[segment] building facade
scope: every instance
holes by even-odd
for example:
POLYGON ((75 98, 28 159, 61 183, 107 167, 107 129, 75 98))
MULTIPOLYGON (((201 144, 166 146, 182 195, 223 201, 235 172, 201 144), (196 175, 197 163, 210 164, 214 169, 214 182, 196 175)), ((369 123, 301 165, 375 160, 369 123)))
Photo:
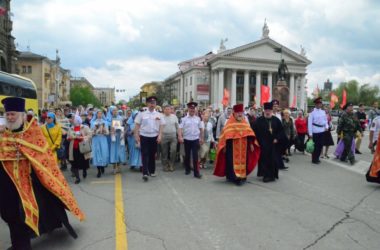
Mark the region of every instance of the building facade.
POLYGON ((70 102, 69 93, 70 95, 70 71, 61 67, 59 57, 57 56, 56 60, 51 60, 44 56, 27 51, 25 52, 20 52, 16 66, 17 68, 16 72, 22 76, 33 80, 37 88, 37 95, 39 104, 39 108, 44 109, 61 106, 70 102))
POLYGON ((115 88, 94 88, 93 91, 94 94, 99 100, 103 106, 115 104, 115 88))
POLYGON ((16 64, 18 53, 16 49, 14 40, 16 39, 12 36, 13 24, 11 19, 12 15, 10 11, 10 0, 2 0, 0 3, 0 67, 1 71, 4 71, 10 73, 16 73, 16 64))
POLYGON ((295 103, 295 107, 305 109, 307 97, 305 91, 307 67, 312 62, 307 59, 303 47, 300 53, 295 52, 280 44, 273 40, 269 36, 269 30, 265 22, 263 29, 263 34, 260 40, 232 49, 226 50, 223 39, 217 54, 211 52, 203 56, 179 63, 179 71, 166 79, 164 84, 173 86, 179 99, 179 103, 183 105, 191 100, 197 101, 202 104, 222 108, 222 102, 224 94, 224 89, 228 90, 230 97, 230 105, 234 105, 238 103, 243 103, 246 107, 253 103, 260 104, 261 96, 261 85, 269 86, 270 92, 270 101, 278 80, 278 66, 281 60, 284 59, 289 72, 287 76, 286 82, 289 89, 289 104, 295 103), (280 49, 282 53, 277 53, 276 50, 280 49))

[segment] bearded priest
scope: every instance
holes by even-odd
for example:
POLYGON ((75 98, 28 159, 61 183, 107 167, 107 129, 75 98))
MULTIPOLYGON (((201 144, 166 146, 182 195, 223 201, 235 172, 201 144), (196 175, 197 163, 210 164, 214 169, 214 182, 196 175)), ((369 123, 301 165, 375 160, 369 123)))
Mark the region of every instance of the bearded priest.
POLYGON ((233 182, 237 185, 240 185, 246 181, 247 177, 254 169, 258 161, 260 153, 260 147, 256 138, 255 134, 246 120, 244 114, 244 108, 242 104, 238 104, 233 107, 233 116, 230 117, 225 125, 219 138, 214 174, 215 175, 221 177, 226 176, 227 180, 233 182))
POLYGON ((12 246, 10 249, 14 250, 18 249, 27 250, 31 249, 31 239, 44 233, 51 233, 55 228, 60 228, 64 225, 72 237, 77 238, 77 234, 69 223, 65 209, 69 210, 72 214, 80 220, 84 220, 84 215, 80 209, 66 181, 59 168, 54 154, 51 150, 35 117, 29 123, 25 117, 25 99, 14 97, 9 97, 2 100, 5 110, 6 122, 0 128, 0 213, 3 220, 8 224, 12 246))

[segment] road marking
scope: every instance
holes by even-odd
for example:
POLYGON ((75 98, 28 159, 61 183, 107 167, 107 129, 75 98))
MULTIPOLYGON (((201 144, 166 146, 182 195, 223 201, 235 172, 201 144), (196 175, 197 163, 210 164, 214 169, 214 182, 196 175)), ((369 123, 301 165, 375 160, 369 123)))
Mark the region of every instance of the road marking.
POLYGON ((90 184, 111 184, 115 182, 116 181, 110 180, 105 180, 103 181, 91 181, 90 184))
POLYGON ((115 228, 115 232, 116 250, 127 250, 128 248, 127 237, 126 222, 125 220, 124 205, 122 187, 122 178, 121 174, 117 174, 116 176, 115 174, 115 228))
POLYGON ((359 174, 362 175, 366 174, 366 173, 368 170, 371 163, 363 160, 357 160, 354 165, 349 165, 349 163, 342 163, 335 159, 328 159, 330 160, 325 159, 322 161, 328 162, 334 165, 359 174))

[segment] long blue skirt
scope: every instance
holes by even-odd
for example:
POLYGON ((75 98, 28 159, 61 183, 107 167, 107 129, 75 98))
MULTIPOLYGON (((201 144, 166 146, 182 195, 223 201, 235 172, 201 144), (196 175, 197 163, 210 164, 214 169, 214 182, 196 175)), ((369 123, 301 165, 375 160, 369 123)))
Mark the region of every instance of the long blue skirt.
POLYGON ((103 166, 101 167, 106 167, 109 162, 109 145, 108 141, 107 136, 103 135, 95 135, 92 139, 92 163, 94 167, 103 166))
POLYGON ((127 141, 128 139, 129 157, 129 164, 130 166, 141 167, 142 165, 141 150, 140 148, 136 148, 135 144, 135 140, 134 136, 128 136, 127 141))
POLYGON ((125 145, 120 145, 121 137, 121 131, 117 131, 116 134, 116 141, 114 142, 110 141, 110 162, 111 164, 122 163, 126 163, 126 149, 125 145))

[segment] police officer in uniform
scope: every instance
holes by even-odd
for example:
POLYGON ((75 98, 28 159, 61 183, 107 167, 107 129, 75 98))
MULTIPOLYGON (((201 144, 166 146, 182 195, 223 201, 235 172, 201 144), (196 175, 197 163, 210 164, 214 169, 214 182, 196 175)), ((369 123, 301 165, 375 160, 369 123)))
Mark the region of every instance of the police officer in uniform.
POLYGON ((184 143, 185 151, 185 157, 184 161, 185 169, 185 174, 188 175, 191 173, 190 164, 190 157, 191 155, 193 160, 194 176, 196 178, 201 178, 201 175, 199 171, 199 167, 198 156, 199 146, 203 144, 204 132, 204 124, 199 117, 195 115, 197 104, 196 102, 191 102, 187 104, 188 110, 188 115, 183 118, 179 126, 178 133, 178 139, 180 143, 184 143))
POLYGON ((147 103, 148 109, 145 111, 138 114, 135 119, 135 138, 138 145, 141 146, 142 159, 143 169, 143 180, 148 182, 148 176, 154 177, 156 176, 155 155, 157 151, 157 144, 161 142, 162 132, 163 127, 165 122, 161 114, 155 110, 157 101, 157 99, 154 95, 147 98, 147 103))
POLYGON ((279 106, 279 101, 275 99, 272 100, 273 110, 273 116, 277 117, 280 121, 282 121, 282 117, 279 106))
POLYGON ((322 99, 323 98, 319 97, 314 100, 315 106, 314 110, 310 113, 308 120, 308 129, 309 137, 312 138, 315 144, 314 152, 312 154, 312 162, 313 164, 317 164, 321 163, 319 158, 321 154, 323 146, 323 142, 324 132, 328 130, 329 126, 327 118, 326 113, 322 108, 323 104, 322 103, 322 99))
POLYGON ((352 147, 353 138, 354 139, 357 131, 362 132, 359 121, 358 120, 354 118, 353 109, 353 103, 349 102, 344 107, 345 113, 344 111, 341 117, 340 117, 337 129, 337 133, 339 137, 340 136, 343 141, 344 145, 344 150, 340 158, 341 161, 346 161, 347 157, 352 165, 355 163, 354 151, 353 153, 351 149, 352 147))

